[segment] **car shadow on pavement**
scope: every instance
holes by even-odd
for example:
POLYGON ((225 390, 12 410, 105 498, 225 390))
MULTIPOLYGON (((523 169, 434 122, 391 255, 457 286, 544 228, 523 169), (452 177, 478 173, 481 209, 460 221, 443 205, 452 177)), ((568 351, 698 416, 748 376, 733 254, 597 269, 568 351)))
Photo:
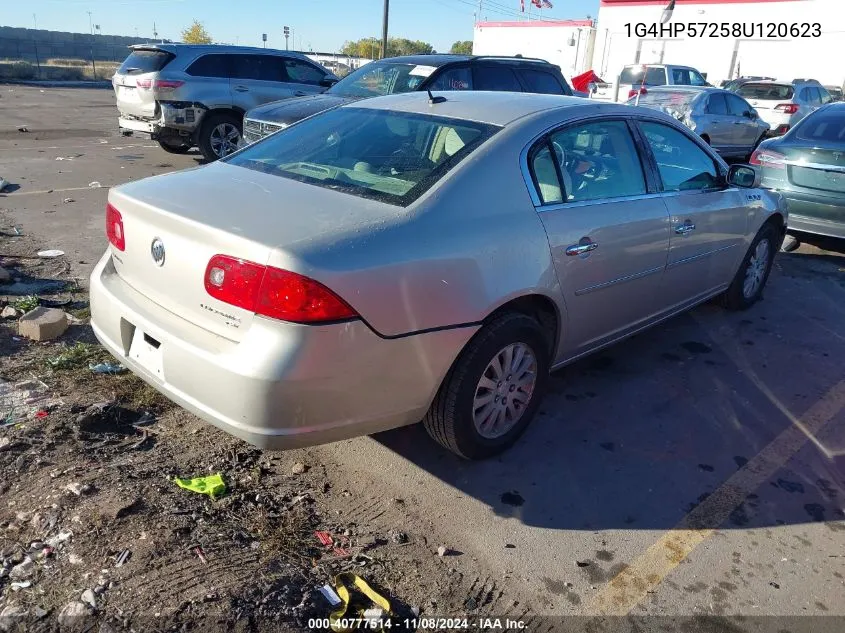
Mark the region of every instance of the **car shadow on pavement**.
POLYGON ((779 260, 764 301, 744 313, 730 313, 710 303, 555 373, 539 415, 518 443, 499 457, 480 462, 462 461, 429 439, 421 425, 378 434, 375 439, 428 473, 489 506, 494 513, 537 527, 580 530, 623 529, 668 529, 676 526, 711 495, 712 514, 695 512, 696 527, 744 528, 826 521, 831 529, 844 529, 842 506, 845 491, 845 364, 845 288, 836 294, 798 274, 807 262, 792 263, 793 255, 779 260), (813 426, 809 423, 823 414, 830 422, 813 426), (733 504, 726 510, 715 500, 723 498, 733 504), (801 430, 807 422, 810 440, 801 430))

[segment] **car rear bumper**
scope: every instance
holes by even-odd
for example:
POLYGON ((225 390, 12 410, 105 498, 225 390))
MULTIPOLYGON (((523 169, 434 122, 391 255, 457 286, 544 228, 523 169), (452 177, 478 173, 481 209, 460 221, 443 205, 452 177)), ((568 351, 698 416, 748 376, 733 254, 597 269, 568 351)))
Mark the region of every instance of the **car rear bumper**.
POLYGON ((782 193, 787 200, 789 212, 788 228, 791 230, 845 239, 845 199, 841 200, 826 198, 813 198, 783 190, 782 193))
POLYGON ((118 124, 121 131, 148 136, 154 139, 164 136, 191 136, 198 130, 207 109, 200 104, 189 102, 162 102, 157 103, 160 114, 157 118, 144 118, 120 115, 118 124))
POLYGON ((298 325, 257 317, 239 342, 217 336, 158 306, 129 286, 115 273, 110 250, 103 257, 91 275, 90 298, 93 331, 102 344, 135 374, 176 403, 219 428, 263 449, 287 449, 336 441, 418 422, 424 415, 455 358, 477 328, 459 328, 393 339, 380 338, 363 321, 317 326, 298 325), (132 342, 137 330, 157 343, 158 363, 138 358, 132 342))

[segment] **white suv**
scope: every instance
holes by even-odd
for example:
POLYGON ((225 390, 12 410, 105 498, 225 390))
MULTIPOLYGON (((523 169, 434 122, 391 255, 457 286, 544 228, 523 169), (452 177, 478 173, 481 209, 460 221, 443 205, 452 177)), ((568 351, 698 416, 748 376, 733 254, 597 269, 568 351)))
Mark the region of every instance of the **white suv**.
POLYGON ((797 79, 790 82, 772 81, 747 82, 737 89, 736 93, 747 100, 755 109, 761 118, 771 126, 767 136, 779 136, 784 134, 810 113, 832 100, 827 90, 817 81, 810 79, 797 79))

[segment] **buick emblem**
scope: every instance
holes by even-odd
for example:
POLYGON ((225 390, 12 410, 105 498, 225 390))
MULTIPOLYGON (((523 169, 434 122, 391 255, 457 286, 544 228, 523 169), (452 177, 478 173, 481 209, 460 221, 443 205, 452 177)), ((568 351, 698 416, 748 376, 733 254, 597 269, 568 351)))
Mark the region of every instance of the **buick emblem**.
POLYGON ((152 258, 155 263, 160 267, 164 265, 165 259, 165 248, 163 242, 160 238, 157 237, 152 241, 150 249, 152 258))

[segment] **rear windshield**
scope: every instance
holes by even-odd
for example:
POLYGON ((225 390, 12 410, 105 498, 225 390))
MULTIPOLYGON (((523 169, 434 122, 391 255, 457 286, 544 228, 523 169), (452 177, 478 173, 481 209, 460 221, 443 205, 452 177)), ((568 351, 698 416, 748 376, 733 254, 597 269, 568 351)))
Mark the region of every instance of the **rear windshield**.
POLYGON ((370 63, 347 76, 332 87, 328 92, 342 96, 353 97, 368 97, 415 91, 437 69, 431 66, 402 63, 370 63))
POLYGON ((793 86, 786 84, 776 84, 746 83, 736 90, 737 94, 747 99, 768 100, 784 100, 791 99, 794 94, 793 86))
POLYGON ((302 121, 251 146, 227 159, 230 164, 346 193, 402 206, 406 206, 415 200, 500 128, 476 122, 374 109, 345 107, 329 111, 302 121))
POLYGON ((619 84, 643 84, 643 78, 645 77, 645 85, 666 85, 666 73, 664 68, 660 67, 629 66, 624 68, 620 76, 619 84))
MULTIPOLYGON (((664 91, 650 91, 645 94, 641 94, 639 100, 639 105, 648 106, 664 109, 688 109, 693 100, 702 93, 698 92, 690 91, 664 91)), ((636 104, 636 95, 627 101, 629 105, 636 104)))
POLYGON ((809 141, 841 143, 845 141, 845 109, 839 108, 835 110, 829 110, 814 113, 804 119, 793 131, 792 138, 809 141))
POLYGON ((118 71, 121 74, 140 74, 161 71, 175 56, 168 52, 159 50, 134 50, 123 63, 118 71))

